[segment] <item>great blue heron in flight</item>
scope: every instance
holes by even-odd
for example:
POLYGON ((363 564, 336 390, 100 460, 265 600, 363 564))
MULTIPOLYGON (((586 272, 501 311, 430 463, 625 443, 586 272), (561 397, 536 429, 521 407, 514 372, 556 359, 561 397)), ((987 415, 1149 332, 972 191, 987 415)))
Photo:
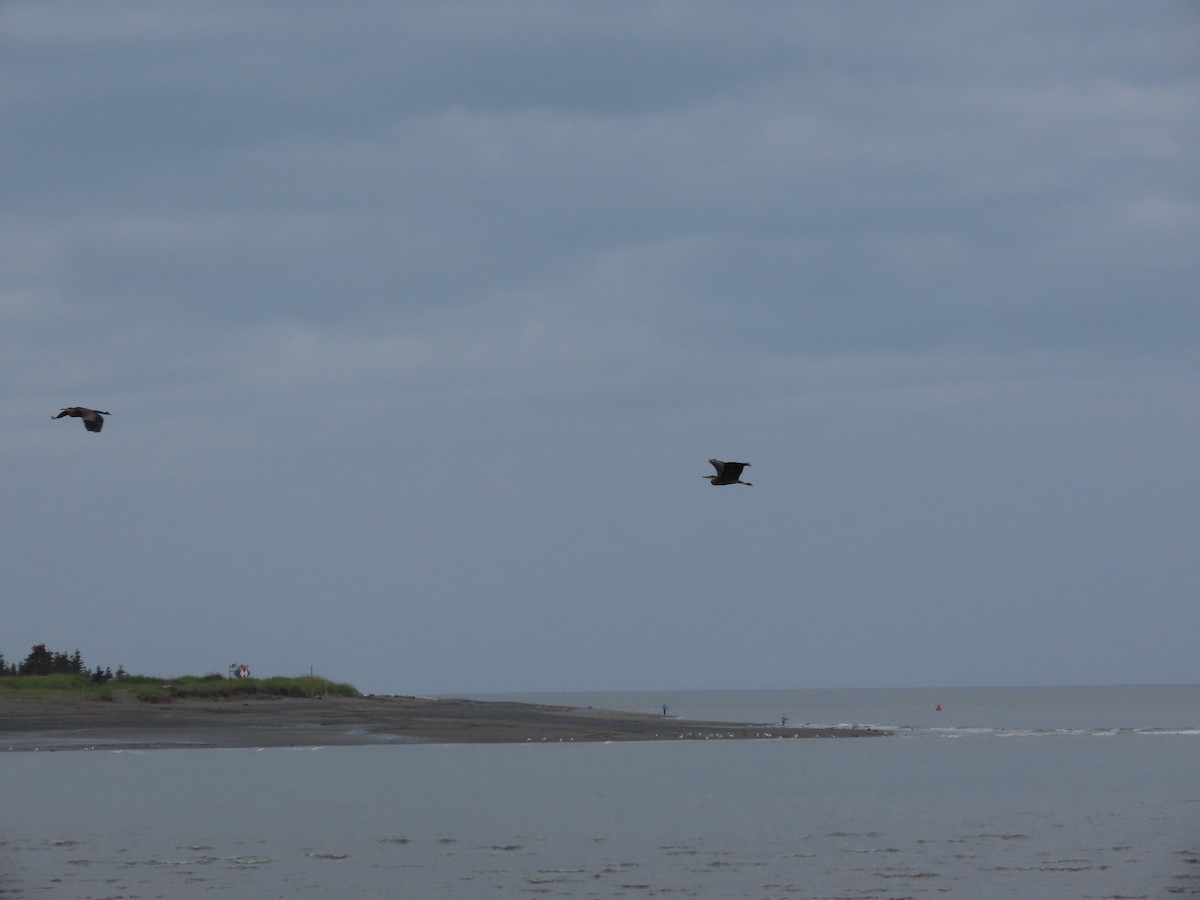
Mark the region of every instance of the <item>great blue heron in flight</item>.
POLYGON ((100 433, 104 423, 103 416, 112 415, 106 411, 99 411, 83 407, 69 407, 63 408, 57 416, 52 416, 53 419, 59 419, 65 416, 81 418, 86 429, 90 432, 100 433))
POLYGON ((717 474, 704 476, 714 486, 721 485, 742 484, 748 486, 752 486, 750 482, 741 481, 740 477, 744 468, 749 466, 749 463, 728 461, 723 461, 716 459, 709 459, 710 464, 715 468, 717 474))

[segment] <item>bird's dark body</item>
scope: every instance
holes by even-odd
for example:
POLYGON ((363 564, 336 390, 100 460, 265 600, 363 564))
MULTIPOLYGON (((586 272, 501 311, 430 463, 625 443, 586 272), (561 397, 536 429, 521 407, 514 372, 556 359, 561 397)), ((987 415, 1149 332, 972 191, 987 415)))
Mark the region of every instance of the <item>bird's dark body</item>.
POLYGON ((57 419, 67 416, 80 418, 88 431, 98 433, 102 430, 104 422, 103 416, 112 414, 106 411, 99 411, 83 407, 70 407, 62 409, 60 413, 52 418, 57 419))
POLYGON ((750 463, 727 461, 723 461, 716 459, 709 459, 710 463, 718 473, 714 476, 705 476, 713 486, 722 485, 741 484, 752 487, 752 483, 740 481, 744 468, 749 467, 750 463))

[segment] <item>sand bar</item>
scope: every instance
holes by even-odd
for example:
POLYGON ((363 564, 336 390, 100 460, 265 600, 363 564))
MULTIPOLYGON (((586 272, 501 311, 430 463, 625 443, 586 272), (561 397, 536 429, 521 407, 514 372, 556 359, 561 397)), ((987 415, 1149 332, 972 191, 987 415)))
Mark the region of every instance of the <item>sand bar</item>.
POLYGON ((506 702, 400 697, 181 699, 165 703, 146 703, 120 691, 113 701, 73 699, 0 699, 0 752, 128 749, 349 746, 406 743, 508 743, 821 738, 883 736, 889 732, 865 727, 826 727, 763 725, 693 721, 632 712, 506 702))

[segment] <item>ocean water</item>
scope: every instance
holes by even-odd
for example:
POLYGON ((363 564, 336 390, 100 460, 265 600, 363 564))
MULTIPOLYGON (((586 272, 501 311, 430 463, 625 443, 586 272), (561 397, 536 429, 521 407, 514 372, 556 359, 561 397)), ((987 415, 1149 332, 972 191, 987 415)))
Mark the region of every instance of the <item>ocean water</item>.
POLYGON ((891 738, 586 744, 416 745, 288 749, 110 751, 2 754, 0 896, 83 898, 299 897, 1098 898, 1200 896, 1200 686, 1140 687, 504 695, 530 701, 652 711, 727 721, 881 725, 897 731, 891 738))

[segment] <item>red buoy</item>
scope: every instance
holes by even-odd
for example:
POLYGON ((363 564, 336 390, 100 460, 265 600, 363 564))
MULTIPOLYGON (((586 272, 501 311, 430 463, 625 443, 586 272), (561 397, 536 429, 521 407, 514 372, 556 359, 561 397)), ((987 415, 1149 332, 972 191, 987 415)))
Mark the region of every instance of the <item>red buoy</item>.
POLYGON ((942 711, 942 707, 941 704, 937 704, 936 707, 936 711, 942 711))

